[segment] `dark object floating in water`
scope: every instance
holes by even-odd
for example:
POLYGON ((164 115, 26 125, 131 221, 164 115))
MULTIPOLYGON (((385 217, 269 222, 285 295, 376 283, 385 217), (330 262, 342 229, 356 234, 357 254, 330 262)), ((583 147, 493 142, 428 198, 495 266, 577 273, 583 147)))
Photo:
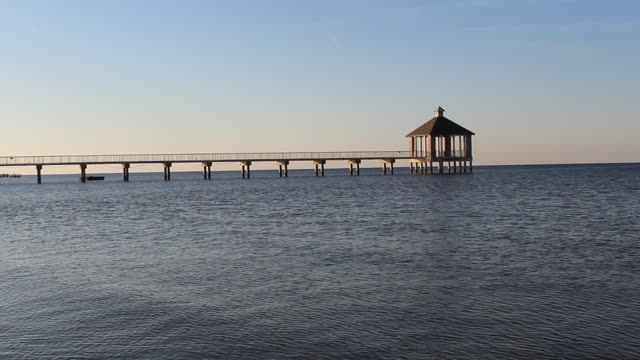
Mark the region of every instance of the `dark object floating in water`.
POLYGON ((14 174, 0 174, 0 177, 5 178, 17 178, 21 177, 21 174, 17 174, 13 173, 14 174))
POLYGON ((89 181, 103 180, 105 179, 104 176, 88 176, 87 179, 89 181))

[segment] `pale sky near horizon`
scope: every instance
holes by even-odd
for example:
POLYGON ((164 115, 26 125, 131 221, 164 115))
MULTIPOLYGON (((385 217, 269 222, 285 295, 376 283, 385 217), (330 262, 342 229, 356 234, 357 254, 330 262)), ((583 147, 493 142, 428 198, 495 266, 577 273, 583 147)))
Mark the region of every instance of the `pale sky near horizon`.
POLYGON ((72 154, 381 150, 406 150, 406 134, 432 117, 435 106, 445 107, 447 117, 475 132, 474 153, 476 164, 640 162, 640 112, 637 102, 640 87, 640 1, 514 0, 384 1, 141 1, 0 1, 0 156, 72 154))

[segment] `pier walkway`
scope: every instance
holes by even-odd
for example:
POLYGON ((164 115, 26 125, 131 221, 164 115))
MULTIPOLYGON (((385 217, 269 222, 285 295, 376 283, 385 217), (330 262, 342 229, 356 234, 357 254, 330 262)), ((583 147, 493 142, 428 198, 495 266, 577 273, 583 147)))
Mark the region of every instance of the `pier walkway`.
MULTIPOLYGON (((201 163, 203 167, 203 175, 205 179, 211 179, 211 168, 214 163, 237 162, 241 165, 242 178, 251 178, 251 165, 255 162, 273 162, 278 165, 280 177, 287 177, 289 162, 313 162, 316 176, 324 176, 324 168, 327 161, 347 161, 350 175, 360 175, 360 163, 365 160, 381 160, 383 174, 393 174, 396 160, 409 160, 411 164, 422 164, 435 160, 455 161, 463 158, 464 154, 451 153, 445 158, 432 159, 429 154, 421 151, 353 151, 351 152, 279 152, 257 153, 201 153, 179 154, 131 154, 109 155, 81 155, 0 157, 0 167, 36 166, 38 184, 42 182, 42 169, 46 166, 58 166, 71 165, 80 167, 81 182, 87 181, 86 169, 90 165, 109 165, 118 164, 123 166, 123 181, 129 181, 129 170, 132 164, 161 164, 164 169, 164 180, 171 181, 171 166, 175 163, 201 163)), ((419 171, 416 165, 416 173, 419 171)))
MULTIPOLYGON (((465 158, 465 153, 453 151, 443 156, 431 157, 429 153, 421 151, 352 151, 350 152, 278 152, 256 153, 194 153, 172 154, 130 154, 108 155, 69 155, 47 156, 26 156, 0 157, 0 167, 35 166, 37 173, 37 182, 42 183, 42 171, 44 166, 80 166, 80 178, 83 183, 87 180, 86 170, 89 165, 122 165, 123 171, 123 181, 129 181, 129 170, 132 164, 162 164, 164 171, 164 180, 171 181, 171 168, 173 163, 202 163, 204 179, 212 179, 211 169, 214 163, 237 162, 241 165, 242 178, 251 178, 251 165, 255 162, 274 162, 278 167, 280 177, 288 177, 288 167, 291 162, 313 162, 315 176, 324 176, 326 161, 344 161, 348 163, 350 175, 360 175, 360 165, 363 160, 381 160, 383 174, 394 174, 394 165, 397 160, 409 160, 412 172, 418 173, 419 169, 425 173, 427 163, 435 161, 455 163, 465 158)), ((455 165, 452 172, 458 172, 455 165)), ((453 168, 449 167, 449 173, 453 168)))

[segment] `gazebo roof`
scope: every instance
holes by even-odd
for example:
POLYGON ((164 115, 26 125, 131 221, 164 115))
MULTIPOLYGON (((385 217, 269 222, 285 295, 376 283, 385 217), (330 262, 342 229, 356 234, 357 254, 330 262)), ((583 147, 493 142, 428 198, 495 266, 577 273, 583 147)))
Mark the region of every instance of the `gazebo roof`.
POLYGON ((435 111, 436 115, 430 120, 407 135, 407 137, 418 136, 426 136, 430 135, 435 136, 470 135, 474 135, 476 134, 443 116, 444 110, 439 106, 435 111))

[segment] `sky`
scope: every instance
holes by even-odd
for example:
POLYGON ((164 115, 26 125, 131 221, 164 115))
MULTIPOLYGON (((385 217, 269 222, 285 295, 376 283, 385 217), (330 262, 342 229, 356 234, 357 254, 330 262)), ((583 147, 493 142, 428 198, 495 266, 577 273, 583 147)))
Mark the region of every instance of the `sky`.
POLYGON ((386 150, 407 150, 406 134, 430 119, 437 105, 447 109, 446 116, 474 132, 474 160, 476 164, 640 162, 640 111, 637 106, 640 85, 640 1, 541 0, 307 1, 202 1, 188 0, 66 1, 0 0, 0 156, 78 154, 386 150))

